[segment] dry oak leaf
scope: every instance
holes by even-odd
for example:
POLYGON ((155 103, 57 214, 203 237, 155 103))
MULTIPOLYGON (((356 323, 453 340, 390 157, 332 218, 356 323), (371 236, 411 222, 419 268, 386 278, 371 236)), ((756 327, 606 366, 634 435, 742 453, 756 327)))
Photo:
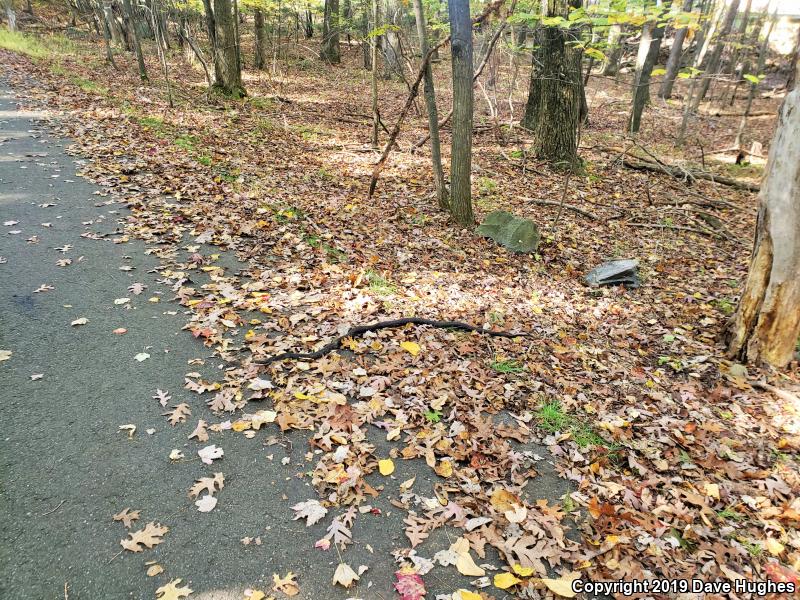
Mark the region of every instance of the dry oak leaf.
POLYGON ((169 422, 172 426, 176 426, 177 424, 185 422, 187 417, 191 415, 190 407, 184 402, 173 407, 173 410, 172 410, 162 414, 168 417, 169 422))
POLYGON ((197 438, 198 441, 203 442, 207 442, 209 438, 207 431, 207 424, 205 420, 200 419, 196 427, 192 433, 188 437, 188 439, 197 438))
POLYGON ((346 588, 348 588, 352 585, 354 581, 358 581, 359 577, 355 571, 350 566, 345 563, 340 563, 337 567, 333 576, 332 583, 341 585, 346 588))
POLYGON ((140 510, 131 511, 129 508, 126 508, 112 517, 114 521, 121 521, 123 525, 126 529, 131 527, 134 521, 138 520, 140 516, 140 510))
POLYGON ((142 545, 149 549, 162 542, 161 538, 170 528, 151 522, 147 524, 143 530, 139 530, 129 534, 130 538, 121 540, 120 543, 124 549, 134 552, 139 552, 143 550, 142 545))
POLYGON ((158 588, 156 591, 156 597, 160 600, 177 600, 181 598, 189 596, 194 591, 187 587, 176 587, 181 583, 182 579, 178 578, 171 581, 167 584, 158 588))
POLYGON ((282 578, 277 574, 273 574, 273 591, 278 591, 290 597, 297 595, 299 592, 299 587, 295 579, 296 575, 292 572, 290 570, 284 578, 282 578))
POLYGON ((224 454, 223 449, 214 445, 210 445, 203 448, 198 451, 198 455, 203 463, 208 465, 212 464, 214 460, 221 458, 224 454))
POLYGON ((218 472, 212 477, 204 477, 197 480, 190 489, 189 494, 190 497, 197 497, 201 492, 205 491, 209 494, 213 495, 214 493, 224 488, 224 477, 223 473, 218 472))
POLYGON ((209 494, 207 494, 195 502, 199 512, 203 512, 205 513, 210 512, 216 507, 218 500, 217 498, 209 494))

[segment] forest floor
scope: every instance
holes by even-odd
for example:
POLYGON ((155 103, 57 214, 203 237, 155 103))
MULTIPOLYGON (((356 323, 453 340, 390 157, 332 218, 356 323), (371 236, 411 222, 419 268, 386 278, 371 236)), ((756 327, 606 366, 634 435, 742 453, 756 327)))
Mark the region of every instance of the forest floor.
MULTIPOLYGON (((74 597, 144 597, 178 577, 200 598, 323 597, 389 598, 394 581, 409 597, 485 598, 566 596, 575 577, 604 581, 622 578, 795 579, 800 564, 799 505, 800 385, 796 364, 782 373, 747 369, 725 358, 721 337, 747 271, 757 195, 699 179, 691 185, 660 174, 632 171, 622 164, 623 153, 701 164, 717 174, 757 182, 761 166, 735 166, 731 154, 711 155, 731 145, 739 116, 704 116, 693 122, 688 145, 674 147, 681 107, 654 99, 636 143, 620 134, 627 114, 627 84, 594 76, 589 85, 590 124, 581 134, 585 174, 570 177, 526 156, 529 135, 518 127, 497 129, 485 115, 476 118, 474 188, 477 217, 499 208, 536 220, 544 234, 537 256, 516 256, 448 222, 431 196, 427 150, 406 151, 424 132, 424 118, 412 117, 372 200, 365 197, 376 154, 369 146, 369 82, 353 48, 343 67, 329 67, 309 56, 283 61, 280 73, 246 71, 247 99, 206 101, 202 74, 171 54, 175 108, 168 107, 155 62, 149 65, 155 84, 140 85, 130 58, 118 55, 119 73, 103 63, 98 45, 76 41, 54 44, 37 60, 0 50, 2 73, 22 104, 71 145, 92 188, 53 177, 53 187, 21 197, 0 188, 3 216, 2 298, 20 306, 3 317, 0 372, 5 387, 16 390, 5 455, 13 485, 4 491, 5 523, 21 550, 3 548, 12 578, 3 597, 22 598, 29 586, 50 598, 58 575, 74 597), (509 339, 428 327, 393 329, 345 341, 345 350, 314 361, 284 361, 261 369, 251 361, 286 351, 307 351, 355 325, 409 315, 531 334, 509 339), (643 286, 635 290, 586 288, 580 277, 608 257, 639 258, 643 286), (61 457, 50 452, 69 434, 91 450, 61 457), (27 556, 49 576, 35 584, 37 573, 17 562, 27 556), (566 185, 566 203, 592 215, 539 204, 560 201, 566 185), (142 511, 137 521, 111 519, 126 508, 142 511), (63 221, 41 228, 61 203, 63 221), (36 458, 41 451, 54 461, 45 473, 36 458), (64 492, 35 495, 49 484, 64 492), (82 384, 95 391, 84 406, 82 384), (43 530, 27 531, 25 516, 43 530)), ((62 170, 71 168, 55 147, 40 153, 33 141, 1 163, 14 191, 24 166, 31 181, 46 177, 52 159, 62 170)), ((389 127, 405 96, 402 82, 381 82, 381 112, 389 127)), ((528 68, 504 68, 499 81, 514 81, 513 105, 517 119, 523 108, 528 68)), ((752 119, 749 137, 768 147, 775 116, 752 119)), ((449 105, 447 63, 437 67, 441 106, 449 105)), ((757 100, 755 112, 775 114, 781 98, 757 100)), ((5 100, 2 119, 21 118, 5 100)))

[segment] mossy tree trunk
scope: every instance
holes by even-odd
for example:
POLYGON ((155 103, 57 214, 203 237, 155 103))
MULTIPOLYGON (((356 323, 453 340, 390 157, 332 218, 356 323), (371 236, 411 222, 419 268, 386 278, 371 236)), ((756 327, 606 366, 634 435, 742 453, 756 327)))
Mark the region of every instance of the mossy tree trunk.
POLYGON ((752 363, 766 363, 781 368, 791 361, 800 335, 800 88, 795 88, 785 99, 781 108, 778 126, 771 145, 764 180, 761 188, 754 246, 747 279, 737 310, 727 330, 728 353, 733 358, 752 363))

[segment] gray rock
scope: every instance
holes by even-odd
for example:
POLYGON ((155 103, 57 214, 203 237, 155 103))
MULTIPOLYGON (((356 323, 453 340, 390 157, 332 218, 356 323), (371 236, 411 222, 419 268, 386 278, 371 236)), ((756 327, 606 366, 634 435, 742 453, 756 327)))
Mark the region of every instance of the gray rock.
POLYGON ((610 286, 623 285, 629 288, 638 288, 641 284, 638 274, 638 261, 634 259, 619 259, 605 262, 597 266, 584 277, 584 281, 587 285, 594 286, 610 286))

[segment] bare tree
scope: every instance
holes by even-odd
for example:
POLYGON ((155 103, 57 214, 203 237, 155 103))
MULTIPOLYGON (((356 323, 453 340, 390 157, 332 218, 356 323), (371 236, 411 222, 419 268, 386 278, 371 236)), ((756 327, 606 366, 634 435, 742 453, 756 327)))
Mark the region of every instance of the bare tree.
MULTIPOLYGON (((680 69, 684 42, 688 32, 688 27, 683 27, 676 30, 669 57, 665 68, 666 72, 662 81, 658 94, 660 98, 668 99, 671 97, 672 91, 677 74, 680 69)), ((682 8, 682 12, 689 12, 692 8, 693 0, 684 0, 682 8)))
POLYGON ((771 145, 765 175, 760 194, 754 246, 747 279, 737 310, 727 330, 728 352, 731 357, 754 363, 764 362, 777 367, 785 366, 792 359, 800 333, 800 88, 796 87, 786 97, 781 108, 777 129, 771 145))

